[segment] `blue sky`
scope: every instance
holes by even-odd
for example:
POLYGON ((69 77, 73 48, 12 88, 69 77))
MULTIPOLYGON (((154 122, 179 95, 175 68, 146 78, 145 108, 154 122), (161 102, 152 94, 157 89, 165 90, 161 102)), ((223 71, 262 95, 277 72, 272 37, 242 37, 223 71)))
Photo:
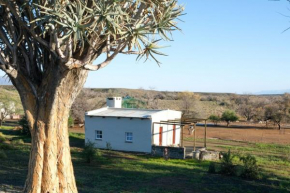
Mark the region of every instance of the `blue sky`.
POLYGON ((142 87, 146 89, 150 87, 154 87, 158 90, 178 91, 211 92, 254 93, 263 90, 278 90, 290 88, 290 53, 290 30, 283 33, 282 32, 290 26, 290 19, 282 15, 290 15, 290 5, 287 1, 249 0, 183 0, 179 2, 185 5, 187 15, 182 17, 185 22, 179 25, 184 32, 174 32, 174 42, 162 42, 163 45, 172 45, 162 51, 170 56, 158 58, 162 63, 160 68, 154 61, 150 61, 143 63, 142 61, 136 62, 135 56, 118 56, 108 67, 96 72, 90 72, 85 87, 96 88, 137 88, 142 87))
POLYGON ((110 65, 105 68, 95 72, 90 72, 85 87, 96 88, 142 88, 146 89, 153 87, 158 90, 178 91, 211 92, 254 93, 263 90, 275 90, 290 89, 290 53, 290 30, 283 33, 282 32, 290 26, 290 17, 286 17, 280 14, 290 15, 290 4, 285 0, 278 1, 262 0, 180 0, 179 2, 185 5, 187 14, 181 18, 185 21, 179 25, 183 32, 174 32, 174 42, 162 42, 161 45, 169 45, 171 47, 161 50, 170 56, 164 57, 160 55, 159 59, 162 63, 161 68, 153 61, 148 61, 144 64, 143 61, 136 62, 136 56, 118 56, 110 65))

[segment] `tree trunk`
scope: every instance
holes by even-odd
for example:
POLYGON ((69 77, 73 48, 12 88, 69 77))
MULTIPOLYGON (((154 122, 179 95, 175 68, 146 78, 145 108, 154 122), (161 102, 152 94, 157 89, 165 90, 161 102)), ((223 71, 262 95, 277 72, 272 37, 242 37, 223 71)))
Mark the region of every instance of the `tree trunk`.
POLYGON ((78 94, 84 85, 88 72, 80 69, 66 70, 60 69, 58 66, 48 74, 47 76, 33 94, 32 90, 28 90, 31 86, 20 77, 13 81, 20 95, 27 118, 31 133, 32 140, 30 157, 28 169, 28 174, 25 185, 24 190, 25 193, 76 193, 77 191, 71 158, 69 142, 68 123, 69 112, 72 104, 78 94))
POLYGON ((229 123, 231 122, 227 122, 227 127, 229 127, 229 123))
POLYGON ((0 121, 0 127, 2 127, 2 125, 3 121, 1 119, 0 121))
POLYGON ((31 151, 29 165, 29 170, 24 191, 25 192, 39 192, 43 193, 56 192, 77 192, 71 160, 68 133, 68 119, 69 109, 62 105, 53 105, 55 110, 52 114, 48 112, 46 107, 41 106, 38 113, 39 117, 35 122, 34 131, 32 138, 31 151))

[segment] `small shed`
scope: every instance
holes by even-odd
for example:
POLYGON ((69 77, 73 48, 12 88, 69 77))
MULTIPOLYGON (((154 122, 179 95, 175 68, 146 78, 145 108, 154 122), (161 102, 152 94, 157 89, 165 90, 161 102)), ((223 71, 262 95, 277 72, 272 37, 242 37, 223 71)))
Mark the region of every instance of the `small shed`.
POLYGON ((115 107, 120 107, 121 97, 107 98, 107 107, 87 112, 85 115, 85 140, 86 142, 90 141, 95 143, 95 147, 104 149, 109 148, 115 150, 151 153, 152 151, 152 146, 167 146, 178 147, 180 146, 181 130, 179 125, 174 125, 162 124, 162 121, 172 120, 181 118, 181 112, 173 110, 163 110, 137 109, 117 108, 115 107))

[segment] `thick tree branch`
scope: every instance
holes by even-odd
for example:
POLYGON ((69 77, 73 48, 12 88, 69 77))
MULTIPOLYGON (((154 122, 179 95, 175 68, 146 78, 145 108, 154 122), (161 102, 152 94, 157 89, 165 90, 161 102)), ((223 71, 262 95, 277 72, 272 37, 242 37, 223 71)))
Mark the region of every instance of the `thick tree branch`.
MULTIPOLYGON (((18 74, 17 70, 16 70, 10 66, 7 66, 0 64, 0 69, 6 73, 7 74, 11 76, 9 77, 16 78, 18 74)), ((1 59, 0 57, 0 61, 1 63, 1 59)))
POLYGON ((109 64, 110 64, 111 61, 117 56, 119 52, 123 50, 126 46, 126 45, 124 42, 123 44, 119 44, 114 53, 103 62, 97 65, 87 64, 84 65, 84 68, 88 70, 95 71, 99 70, 99 69, 103 68, 109 64))

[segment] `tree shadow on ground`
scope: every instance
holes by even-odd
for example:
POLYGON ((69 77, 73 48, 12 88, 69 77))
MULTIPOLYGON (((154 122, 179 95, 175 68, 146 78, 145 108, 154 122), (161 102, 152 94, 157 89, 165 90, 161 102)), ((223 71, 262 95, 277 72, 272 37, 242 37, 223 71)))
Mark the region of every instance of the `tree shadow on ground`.
POLYGON ((70 147, 72 147, 83 148, 85 144, 85 140, 74 135, 70 135, 69 137, 70 147))
POLYGON ((7 136, 11 136, 8 138, 12 141, 22 139, 20 140, 24 140, 22 141, 26 143, 31 143, 31 138, 29 136, 25 135, 21 135, 21 134, 20 130, 11 130, 13 129, 8 130, 4 129, 0 129, 0 133, 2 133, 7 136))
MULTIPOLYGON (((29 155, 30 145, 23 145, 25 144, 15 146, 10 144, 5 146, 0 146, 0 148, 5 147, 4 151, 7 156, 7 158, 3 158, 1 159, 0 170, 1 177, 0 178, 0 186, 1 188, 2 184, 4 189, 7 184, 11 190, 15 188, 18 190, 22 189, 25 182, 26 176, 28 171, 28 167, 29 155), (7 146, 11 146, 8 149, 7 146)), ((0 192, 3 191, 0 188, 0 192)))
POLYGON ((1 129, 1 126, 0 128, 0 132, 4 134, 4 135, 11 136, 19 136, 20 132, 19 130, 15 130, 9 129, 10 130, 5 129, 1 129))
POLYGON ((18 120, 5 120, 5 123, 4 121, 3 126, 12 127, 20 126, 19 125, 18 120))

